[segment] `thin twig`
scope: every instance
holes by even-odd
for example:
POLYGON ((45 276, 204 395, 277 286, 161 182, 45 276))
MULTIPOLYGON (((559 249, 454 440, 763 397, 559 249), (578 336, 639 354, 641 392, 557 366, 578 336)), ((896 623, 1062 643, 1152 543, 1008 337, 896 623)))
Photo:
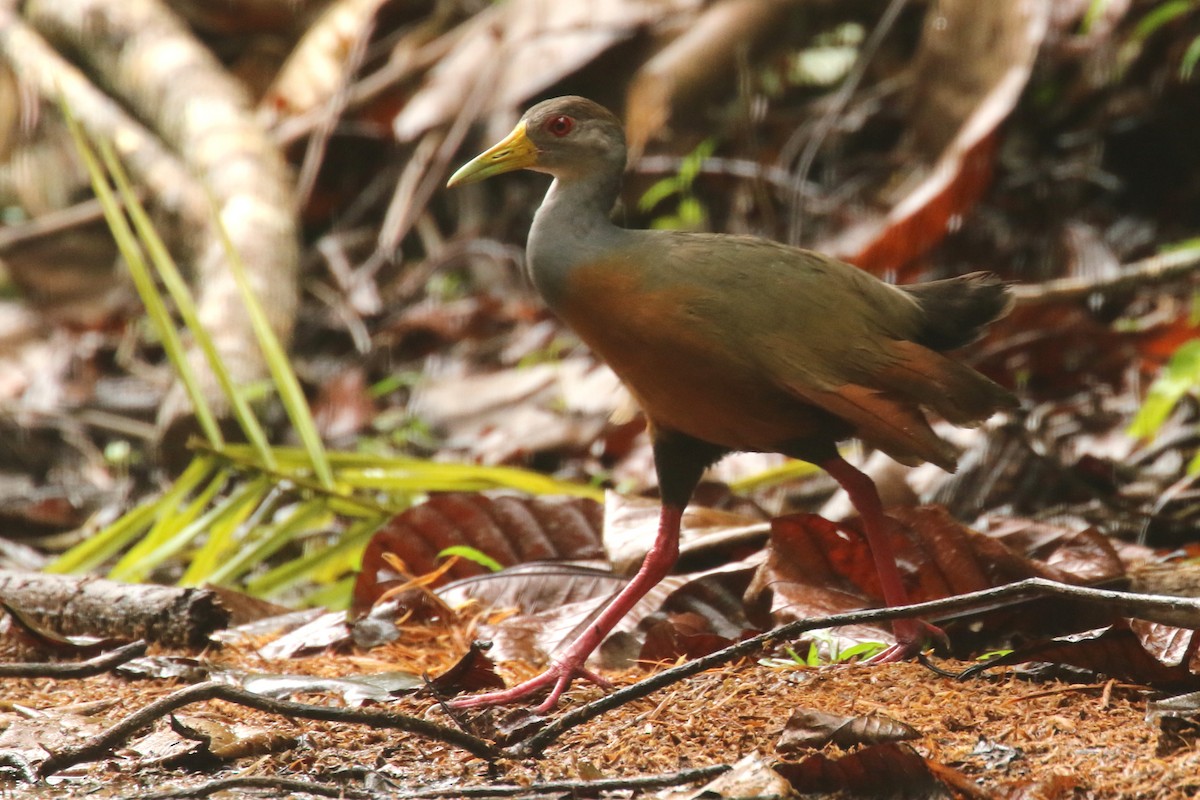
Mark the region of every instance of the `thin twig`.
POLYGON ((1056 686, 1003 700, 1003 705, 1014 705, 1028 700, 1073 693, 1084 692, 1099 692, 1103 694, 1109 692, 1114 688, 1128 689, 1137 691, 1146 689, 1143 685, 1133 684, 1116 684, 1114 680, 1110 679, 1102 683, 1074 684, 1063 686, 1056 686))
POLYGON ((1100 278, 1080 277, 1068 277, 1035 284, 1013 285, 1012 291, 1018 305, 1035 305, 1081 298, 1096 294, 1111 294, 1151 284, 1170 282, 1190 273, 1200 267, 1200 245, 1156 254, 1124 266, 1114 275, 1100 278))
MULTIPOLYGON (((69 231, 103 220, 103 211, 100 203, 95 197, 61 209, 50 210, 24 222, 9 223, 0 228, 0 253, 16 247, 40 240, 60 236, 69 231)), ((145 195, 145 191, 139 191, 140 195, 145 195)), ((144 196, 138 198, 145 201, 144 196)))
MULTIPOLYGON (((272 790, 272 796, 281 796, 285 794, 304 794, 322 797, 345 798, 352 800, 367 800, 381 796, 364 789, 348 786, 344 783, 321 783, 306 779, 287 778, 267 775, 245 775, 213 780, 197 786, 184 787, 146 794, 140 793, 127 797, 122 800, 179 800, 186 798, 202 798, 220 792, 251 789, 272 790)), ((236 792, 236 796, 242 796, 242 792, 236 792)))
POLYGON ((101 674, 146 653, 148 645, 146 641, 139 639, 84 661, 74 662, 0 663, 0 677, 25 678, 82 678, 101 674))
POLYGON ((456 746, 480 758, 493 760, 498 754, 489 743, 462 731, 412 716, 396 714, 376 709, 353 709, 323 706, 268 698, 231 685, 211 681, 190 686, 159 699, 131 714, 101 733, 51 755, 41 766, 40 774, 44 777, 76 764, 103 757, 138 731, 179 708, 194 703, 218 699, 282 716, 362 725, 373 728, 401 730, 418 734, 456 746))
POLYGON ((469 787, 434 788, 410 792, 399 792, 389 796, 397 800, 435 800, 452 797, 479 798, 524 796, 539 794, 562 794, 573 797, 598 795, 603 792, 613 792, 662 788, 682 785, 712 778, 731 770, 729 765, 718 764, 700 768, 688 769, 666 774, 597 780, 563 780, 525 785, 500 784, 469 787))
POLYGON ((218 792, 242 789, 270 789, 279 792, 301 793, 324 797, 367 798, 386 797, 390 800, 437 800, 441 798, 501 798, 550 794, 562 794, 570 796, 591 796, 604 792, 643 790, 677 786, 710 779, 730 770, 729 765, 714 765, 664 774, 600 780, 559 780, 526 785, 498 784, 424 789, 410 792, 400 791, 377 793, 339 783, 316 783, 311 781, 269 776, 241 776, 214 780, 198 786, 176 789, 150 794, 138 794, 138 800, 176 800, 205 797, 218 792))
POLYGON ((371 37, 375 29, 375 19, 373 15, 358 31, 351 48, 344 56, 337 88, 323 105, 316 125, 309 135, 304 156, 297 178, 295 192, 298 206, 307 207, 328 144, 350 101, 350 89, 353 83, 353 78, 363 64, 371 37))
POLYGON ((999 601, 1027 600, 1051 596, 1075 599, 1107 607, 1122 615, 1183 627, 1200 627, 1200 599, 1192 598, 1138 594, 1067 585, 1042 578, 1031 578, 1012 584, 932 601, 890 608, 870 609, 796 621, 711 654, 658 673, 571 711, 556 719, 527 740, 506 748, 503 754, 516 758, 535 756, 571 729, 625 704, 704 671, 757 652, 780 640, 792 639, 811 630, 879 622, 972 609, 995 604, 999 601))
POLYGON ((828 110, 817 123, 810 139, 801 154, 794 173, 792 218, 788 233, 790 245, 800 244, 803 233, 803 204, 801 200, 811 167, 827 136, 833 129, 865 74, 867 68, 887 34, 892 28, 908 0, 891 0, 880 19, 863 45, 853 66, 831 99, 828 110))

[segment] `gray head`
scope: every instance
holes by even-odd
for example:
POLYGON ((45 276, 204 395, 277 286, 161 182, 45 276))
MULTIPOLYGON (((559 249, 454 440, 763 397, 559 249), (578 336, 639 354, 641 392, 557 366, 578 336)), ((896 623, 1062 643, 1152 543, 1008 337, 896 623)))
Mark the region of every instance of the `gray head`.
POLYGON ((609 182, 623 173, 626 159, 626 146, 623 128, 617 117, 604 107, 583 97, 565 96, 544 101, 529 109, 506 138, 459 169, 450 179, 449 186, 467 183, 522 168, 547 173, 560 180, 567 181, 599 177, 609 182))

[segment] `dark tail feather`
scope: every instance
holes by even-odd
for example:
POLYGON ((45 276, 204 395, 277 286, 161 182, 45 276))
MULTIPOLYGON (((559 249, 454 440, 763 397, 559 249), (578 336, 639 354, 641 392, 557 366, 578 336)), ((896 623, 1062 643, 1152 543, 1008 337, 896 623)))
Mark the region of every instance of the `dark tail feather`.
POLYGON ((1006 315, 1012 308, 1013 298, 1006 284, 991 272, 977 272, 954 278, 899 287, 910 293, 924 310, 924 325, 912 341, 936 351, 950 350, 967 344, 979 338, 988 324, 1006 315))

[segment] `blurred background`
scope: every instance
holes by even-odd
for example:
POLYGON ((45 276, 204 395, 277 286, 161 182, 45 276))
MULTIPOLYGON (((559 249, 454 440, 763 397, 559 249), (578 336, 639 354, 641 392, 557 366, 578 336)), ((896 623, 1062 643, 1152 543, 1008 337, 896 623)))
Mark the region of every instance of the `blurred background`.
MULTIPOLYGON (((93 140, 111 143, 193 291, 199 315, 236 386, 257 405, 272 443, 295 443, 232 275, 220 230, 228 234, 300 381, 326 445, 367 458, 413 457, 454 464, 519 466, 588 488, 654 489, 648 441, 615 380, 539 303, 522 271, 524 236, 548 179, 528 172, 453 191, 442 189, 452 169, 505 134, 525 107, 550 96, 579 93, 609 106, 625 120, 632 153, 619 217, 626 225, 752 233, 828 252, 894 282, 908 282, 988 269, 1017 284, 1018 309, 964 357, 1021 395, 1028 414, 959 442, 977 456, 955 478, 895 476, 891 501, 941 500, 968 523, 989 512, 1072 514, 1112 535, 1173 548, 1194 539, 1195 388, 1200 374, 1192 269, 1200 259, 1200 5, 1182 0, 580 0, 335 0, 34 0, 0 3, 0 562, 36 570, 168 486, 195 455, 187 442, 199 429, 155 328, 149 327, 63 119, 67 108, 93 140)), ((774 456, 732 457, 713 473, 705 502, 764 515, 818 506, 833 490, 826 478, 754 482, 782 465, 774 456)), ((191 337, 188 354, 221 420, 230 412, 191 337)), ((326 517, 304 529, 313 540, 335 541, 350 524, 326 517)), ((179 580, 186 562, 164 557, 136 576, 179 580)), ((415 483, 386 501, 402 509, 425 490, 415 483)), ((297 558, 313 545, 302 538, 273 552, 297 558)), ((212 492, 223 497, 249 479, 243 471, 212 492)))

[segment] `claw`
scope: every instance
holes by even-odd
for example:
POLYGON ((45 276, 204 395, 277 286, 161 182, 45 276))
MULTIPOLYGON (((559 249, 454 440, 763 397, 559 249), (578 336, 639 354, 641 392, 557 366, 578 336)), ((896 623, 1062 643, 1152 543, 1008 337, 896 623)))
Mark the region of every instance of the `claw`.
POLYGON ((684 506, 665 503, 662 508, 658 535, 642 566, 633 578, 600 614, 597 618, 541 675, 509 689, 452 700, 451 708, 465 709, 502 705, 524 700, 551 685, 550 694, 536 709, 539 714, 551 710, 574 678, 579 677, 606 688, 611 684, 585 667, 588 658, 615 626, 643 596, 665 576, 677 558, 680 523, 684 506))
POLYGON ((508 689, 455 699, 448 704, 454 709, 469 709, 504 705, 524 700, 539 693, 548 685, 553 685, 546 699, 533 710, 537 713, 543 714, 551 710, 571 683, 574 678, 578 677, 605 688, 609 688, 611 684, 605 679, 580 665, 573 666, 564 661, 553 663, 546 671, 531 679, 508 689))
POLYGON ((949 640, 943 629, 921 620, 898 620, 892 625, 897 639, 896 643, 869 659, 866 663, 871 664, 895 663, 911 659, 918 655, 930 639, 948 648, 949 640))

